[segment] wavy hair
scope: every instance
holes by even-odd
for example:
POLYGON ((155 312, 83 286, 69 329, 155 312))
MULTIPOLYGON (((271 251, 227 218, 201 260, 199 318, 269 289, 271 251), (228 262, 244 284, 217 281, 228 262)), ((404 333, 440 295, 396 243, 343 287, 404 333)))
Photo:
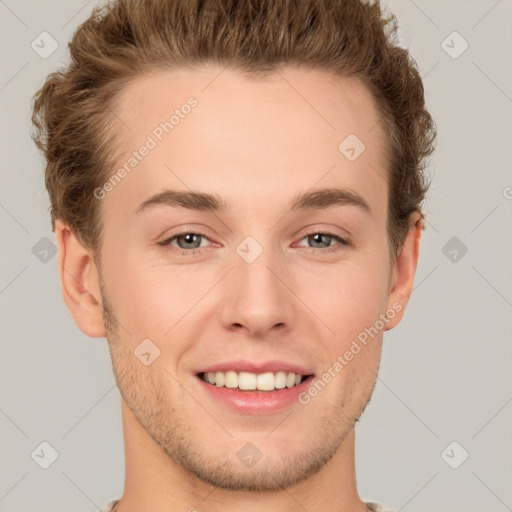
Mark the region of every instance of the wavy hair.
POLYGON ((32 120, 36 130, 32 137, 46 158, 45 183, 50 198, 52 230, 58 217, 70 225, 83 245, 99 254, 101 233, 100 203, 92 193, 112 172, 112 152, 116 139, 109 129, 112 118, 110 107, 118 94, 134 77, 157 68, 174 69, 218 62, 256 79, 284 66, 298 65, 330 72, 341 77, 357 77, 367 86, 375 99, 387 141, 388 187, 389 197, 387 227, 391 251, 395 257, 407 231, 410 214, 417 211, 423 216, 421 205, 430 184, 425 177, 426 159, 433 151, 436 134, 435 125, 425 106, 423 84, 414 59, 397 42, 397 21, 394 15, 385 16, 378 1, 350 0, 117 0, 94 9, 90 17, 78 27, 69 45, 71 59, 69 65, 49 75, 41 88, 34 96, 32 120))

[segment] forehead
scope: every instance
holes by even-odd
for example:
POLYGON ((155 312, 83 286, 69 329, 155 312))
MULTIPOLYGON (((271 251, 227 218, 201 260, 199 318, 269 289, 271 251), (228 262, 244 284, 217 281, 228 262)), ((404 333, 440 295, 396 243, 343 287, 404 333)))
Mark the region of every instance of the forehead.
POLYGON ((385 172, 385 144, 374 99, 358 78, 340 78, 321 71, 299 68, 287 68, 263 78, 250 78, 232 69, 213 66, 169 71, 159 70, 137 77, 118 96, 113 104, 119 153, 118 165, 125 164, 133 153, 150 139, 153 147, 130 174, 110 195, 124 195, 132 204, 167 187, 221 192, 223 187, 229 184, 229 191, 221 195, 245 201, 293 195, 318 183, 323 186, 345 185, 364 194, 369 201, 384 204, 386 199, 385 172))

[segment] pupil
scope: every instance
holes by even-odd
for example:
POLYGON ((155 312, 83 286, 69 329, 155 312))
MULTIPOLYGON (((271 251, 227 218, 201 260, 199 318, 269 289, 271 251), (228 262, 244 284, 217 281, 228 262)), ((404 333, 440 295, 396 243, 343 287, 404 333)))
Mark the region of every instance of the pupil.
POLYGON ((313 242, 316 243, 321 243, 321 240, 320 242, 317 240, 316 239, 320 237, 325 237, 326 235, 328 239, 329 237, 327 235, 321 234, 314 234, 316 235, 312 235, 313 239, 313 242))
POLYGON ((189 233, 184 235, 186 245, 187 244, 193 244, 194 242, 193 238, 197 236, 196 235, 192 233, 189 233))

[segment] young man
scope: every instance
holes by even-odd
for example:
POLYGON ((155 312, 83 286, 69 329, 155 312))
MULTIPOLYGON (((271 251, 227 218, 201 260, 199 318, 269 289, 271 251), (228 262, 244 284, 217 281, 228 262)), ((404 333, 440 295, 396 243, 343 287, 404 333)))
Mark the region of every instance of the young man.
POLYGON ((35 139, 47 158, 46 180, 59 252, 58 262, 64 299, 80 329, 89 336, 108 338, 115 377, 121 394, 126 459, 124 496, 105 505, 103 511, 287 511, 386 511, 387 507, 359 499, 354 465, 355 425, 372 395, 378 371, 383 333, 400 323, 413 286, 422 227, 421 204, 428 186, 423 174, 424 161, 433 149, 435 126, 424 106, 423 87, 413 59, 394 43, 395 18, 384 19, 379 4, 353 0, 247 1, 211 0, 119 0, 94 13, 77 31, 70 45, 71 65, 51 75, 36 96, 34 108, 35 139))

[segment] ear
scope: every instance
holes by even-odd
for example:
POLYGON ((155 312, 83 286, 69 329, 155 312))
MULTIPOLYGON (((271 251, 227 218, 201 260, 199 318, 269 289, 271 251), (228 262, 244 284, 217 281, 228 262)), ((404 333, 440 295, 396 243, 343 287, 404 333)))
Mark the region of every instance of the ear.
POLYGON ((394 265, 387 303, 388 310, 393 310, 397 313, 386 325, 386 330, 392 329, 401 322, 406 306, 412 292, 419 254, 421 234, 423 229, 423 222, 421 214, 418 211, 410 215, 409 228, 394 265))
POLYGON ((62 288, 63 298, 80 330, 88 336, 98 338, 106 336, 106 331, 104 326, 101 300, 99 275, 91 252, 84 248, 76 236, 72 228, 58 218, 55 222, 55 232, 58 249, 58 266, 62 288))

